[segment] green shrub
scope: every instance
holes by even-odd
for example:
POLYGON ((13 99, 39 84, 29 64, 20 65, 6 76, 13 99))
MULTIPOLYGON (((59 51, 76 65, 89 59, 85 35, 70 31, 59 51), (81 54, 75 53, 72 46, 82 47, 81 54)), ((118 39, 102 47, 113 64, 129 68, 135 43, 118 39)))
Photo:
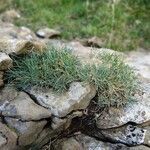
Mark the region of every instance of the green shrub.
POLYGON ((136 86, 135 77, 133 72, 129 66, 124 64, 123 60, 118 56, 114 54, 106 54, 100 55, 98 59, 99 59, 103 62, 97 66, 96 64, 90 65, 82 65, 79 59, 73 55, 66 49, 58 50, 54 48, 50 48, 49 50, 42 54, 31 53, 31 54, 20 59, 14 59, 14 67, 7 72, 7 77, 8 81, 15 84, 19 88, 25 88, 29 86, 36 86, 34 85, 45 87, 51 87, 55 90, 61 92, 68 89, 70 82, 77 81, 88 82, 96 86, 98 95, 98 102, 101 107, 110 106, 121 106, 125 104, 132 98, 132 94, 134 91, 136 86))

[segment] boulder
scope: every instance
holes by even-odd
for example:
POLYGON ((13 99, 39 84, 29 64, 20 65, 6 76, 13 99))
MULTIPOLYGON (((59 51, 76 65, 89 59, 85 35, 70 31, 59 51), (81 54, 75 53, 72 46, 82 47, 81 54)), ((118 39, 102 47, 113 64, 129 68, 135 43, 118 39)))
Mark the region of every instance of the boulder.
POLYGON ((81 109, 85 109, 89 104, 91 100, 95 95, 96 93, 96 89, 95 87, 88 84, 84 84, 79 82, 74 82, 73 84, 72 82, 68 91, 63 93, 57 93, 55 92, 51 89, 46 89, 42 88, 34 87, 27 91, 30 95, 36 99, 37 103, 38 103, 42 106, 49 109, 51 111, 52 115, 59 117, 64 117, 71 112, 77 110, 81 109))
MULTIPOLYGON (((10 69, 8 68, 12 67, 12 60, 7 54, 0 52, 0 71, 10 69)), ((1 48, 0 47, 0 49, 1 49, 1 48)))
POLYGON ((0 122, 0 149, 3 150, 16 150, 17 142, 17 138, 18 138, 16 133, 12 131, 4 124, 0 122))
POLYGON ((4 106, 4 108, 2 110, 2 115, 6 117, 7 116, 15 118, 22 120, 30 121, 33 120, 40 120, 45 118, 49 118, 51 115, 50 111, 49 110, 44 108, 45 107, 41 107, 41 106, 36 104, 26 93, 22 92, 20 92, 16 98, 8 104, 4 106))
POLYGON ((36 32, 36 34, 37 36, 43 38, 51 38, 55 37, 60 36, 60 32, 56 30, 48 28, 42 28, 40 29, 36 32))
POLYGON ((47 121, 44 120, 36 122, 31 121, 27 122, 23 122, 17 119, 14 119, 9 117, 5 117, 4 119, 8 126, 16 131, 18 136, 18 145, 20 146, 24 146, 29 145, 34 142, 38 135, 43 129, 47 122, 47 121))
POLYGON ((141 83, 142 91, 142 92, 137 93, 135 96, 135 101, 132 102, 127 104, 126 106, 119 108, 114 108, 112 107, 107 110, 103 111, 100 116, 97 120, 96 123, 98 128, 106 129, 116 127, 121 126, 129 122, 133 122, 139 124, 141 124, 150 120, 150 84, 148 83, 141 83))

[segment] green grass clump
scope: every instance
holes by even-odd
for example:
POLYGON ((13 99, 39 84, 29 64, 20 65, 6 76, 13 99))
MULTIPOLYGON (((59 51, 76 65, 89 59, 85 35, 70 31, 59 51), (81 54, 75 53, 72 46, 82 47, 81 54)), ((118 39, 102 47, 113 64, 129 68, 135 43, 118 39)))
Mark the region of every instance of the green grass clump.
POLYGON ((150 19, 150 4, 149 0, 12 0, 12 7, 14 7, 20 11, 24 19, 19 20, 15 23, 18 25, 26 25, 36 31, 39 28, 43 26, 47 26, 51 28, 56 28, 62 32, 62 38, 68 39, 81 38, 88 38, 94 36, 98 36, 103 42, 103 47, 110 48, 115 50, 124 51, 131 50, 135 49, 139 47, 150 48, 150 34, 149 30, 150 24, 149 17, 150 19))
POLYGON ((44 87, 51 87, 55 90, 58 91, 62 91, 67 89, 70 83, 77 80, 78 70, 79 63, 78 59, 74 56, 70 54, 70 52, 65 49, 61 50, 62 51, 57 50, 54 48, 50 48, 50 50, 45 52, 42 54, 32 53, 29 55, 17 60, 14 60, 14 67, 10 70, 8 71, 7 76, 9 81, 13 81, 19 89, 20 88, 25 88, 29 86, 36 86, 36 85, 44 87))
POLYGON ((100 65, 92 64, 91 66, 85 65, 82 70, 80 75, 81 79, 95 85, 97 89, 98 97, 98 101, 100 106, 121 106, 127 103, 127 99, 128 101, 132 100, 132 95, 136 88, 136 78, 132 70, 129 66, 124 63, 121 57, 115 54, 107 54, 107 53, 100 56, 99 56, 102 62, 100 65))
POLYGON ((64 49, 59 50, 53 47, 48 50, 42 54, 31 53, 31 54, 19 59, 14 59, 14 67, 7 72, 7 80, 12 83, 13 83, 19 88, 25 88, 29 86, 36 86, 34 85, 45 87, 52 88, 56 91, 61 92, 68 89, 71 82, 77 81, 84 82, 88 82, 96 87, 98 95, 98 101, 99 105, 103 107, 108 106, 121 106, 127 103, 131 98, 136 86, 136 82, 134 74, 132 70, 129 66, 124 64, 124 63, 120 57, 114 54, 102 54, 97 58, 101 60, 101 64, 83 65, 78 58, 71 54, 70 50, 64 49))

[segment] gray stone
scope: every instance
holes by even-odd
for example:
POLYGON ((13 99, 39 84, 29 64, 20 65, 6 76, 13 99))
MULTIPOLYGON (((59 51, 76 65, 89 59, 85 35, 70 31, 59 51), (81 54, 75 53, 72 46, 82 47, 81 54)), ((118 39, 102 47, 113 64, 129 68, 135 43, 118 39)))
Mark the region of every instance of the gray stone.
POLYGON ((0 70, 6 70, 10 68, 11 66, 12 68, 12 60, 9 56, 4 53, 1 53, 0 51, 0 70))
POLYGON ((45 107, 41 107, 41 106, 36 104, 26 93, 22 92, 20 92, 18 96, 16 98, 3 108, 2 113, 3 116, 7 116, 19 119, 28 121, 33 120, 40 120, 45 118, 49 118, 51 115, 50 111, 49 110, 44 108, 45 107))
POLYGON ((7 85, 0 91, 0 106, 4 104, 5 102, 9 102, 13 100, 17 97, 18 93, 18 92, 13 86, 7 85))
POLYGON ((7 140, 5 136, 0 133, 0 148, 4 146, 7 142, 7 140))
POLYGON ((4 73, 3 71, 0 71, 0 87, 4 85, 3 77, 4 73))
POLYGON ((125 106, 121 108, 116 108, 110 107, 108 111, 103 111, 100 116, 97 120, 97 127, 100 128, 105 129, 109 128, 116 127, 123 125, 129 122, 134 122, 138 124, 141 124, 150 120, 150 84, 148 83, 141 83, 142 91, 143 92, 137 93, 135 96, 135 100, 137 101, 128 104, 125 106))
POLYGON ((145 128, 146 132, 145 135, 144 144, 150 147, 150 126, 148 126, 145 128))
POLYGON ((126 146, 122 144, 113 144, 106 142, 99 141, 95 139, 85 135, 81 134, 78 135, 70 138, 64 138, 60 140, 58 140, 51 145, 53 145, 55 150, 84 150, 128 150, 130 149, 126 146))
POLYGON ((95 95, 96 93, 96 88, 88 84, 84 84, 79 82, 75 82, 71 84, 69 90, 66 92, 60 94, 55 92, 51 89, 46 89, 35 87, 33 88, 29 91, 27 92, 31 95, 34 96, 38 103, 44 107, 48 108, 54 116, 61 117, 63 117, 70 113, 70 112, 74 110, 85 109, 89 104, 91 100, 95 95))
POLYGON ((103 135, 105 137, 112 140, 113 141, 114 141, 126 144, 131 146, 143 144, 144 142, 146 131, 145 129, 137 127, 137 126, 130 125, 126 125, 121 127, 104 130, 101 130, 101 132, 103 135))
POLYGON ((6 117, 4 118, 9 127, 14 129, 17 133, 19 137, 18 139, 18 143, 20 146, 24 146, 29 145, 34 142, 38 135, 43 129, 47 122, 47 121, 44 120, 42 121, 35 122, 31 121, 27 122, 23 122, 17 119, 15 119, 8 117, 6 117))
POLYGON ((134 68, 136 74, 142 78, 143 79, 147 79, 145 80, 150 81, 150 52, 146 51, 145 51, 139 50, 141 51, 133 51, 127 54, 127 56, 126 61, 128 65, 134 68))
POLYGON ((3 150, 16 150, 17 144, 17 138, 18 138, 16 133, 12 131, 4 124, 0 122, 0 141, 1 145, 0 143, 0 149, 3 150))
MULTIPOLYGON (((44 48, 45 44, 41 43, 43 42, 37 41, 33 41, 21 39, 12 39, 8 38, 10 39, 1 39, 0 42, 0 52, 7 53, 8 54, 15 53, 17 55, 24 54, 28 53, 32 51, 40 52, 44 50, 45 46, 44 48)), ((6 54, 4 55, 8 56, 6 54)))
POLYGON ((60 32, 56 30, 48 28, 42 28, 40 29, 36 32, 37 36, 38 36, 42 38, 50 38, 58 36, 60 36, 60 32))

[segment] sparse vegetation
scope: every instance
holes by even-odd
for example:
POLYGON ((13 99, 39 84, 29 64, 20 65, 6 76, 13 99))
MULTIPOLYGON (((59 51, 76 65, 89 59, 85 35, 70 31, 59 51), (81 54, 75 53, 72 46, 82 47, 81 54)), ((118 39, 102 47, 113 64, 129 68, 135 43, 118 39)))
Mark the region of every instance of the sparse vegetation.
POLYGON ((79 59, 73 55, 72 55, 70 51, 66 49, 58 50, 52 47, 47 51, 41 55, 39 54, 33 53, 21 59, 15 59, 14 67, 7 72, 7 78, 9 82, 14 83, 17 87, 21 88, 25 88, 28 86, 33 86, 35 85, 47 87, 51 87, 55 90, 61 92, 67 89, 70 83, 74 81, 90 82, 92 84, 96 86, 99 99, 99 105, 103 107, 106 106, 120 106, 125 104, 130 99, 135 88, 135 84, 136 82, 134 74, 129 66, 125 65, 118 55, 112 54, 104 54, 98 57, 102 60, 102 64, 96 65, 82 65, 79 59))

